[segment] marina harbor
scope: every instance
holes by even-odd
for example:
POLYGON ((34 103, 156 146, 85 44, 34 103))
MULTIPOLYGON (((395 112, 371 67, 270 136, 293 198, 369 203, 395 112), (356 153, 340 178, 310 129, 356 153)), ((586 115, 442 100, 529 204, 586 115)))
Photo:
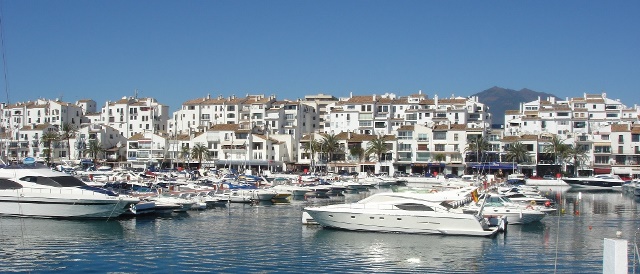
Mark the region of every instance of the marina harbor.
MULTIPOLYGON (((521 271, 603 272, 603 238, 626 239, 632 251, 636 242, 637 221, 640 183, 629 181, 621 185, 580 186, 571 184, 542 186, 527 185, 526 180, 501 180, 490 176, 438 179, 428 178, 410 183, 400 177, 362 179, 346 176, 275 174, 271 177, 218 173, 174 178, 170 175, 145 172, 146 176, 127 181, 86 181, 87 174, 73 175, 50 169, 25 158, 26 164, 5 166, 0 173, 0 185, 4 259, 0 271, 126 271, 163 272, 168 269, 175 271, 251 272, 350 271, 416 272, 449 271, 474 273, 521 271), (461 254, 474 259, 472 264, 444 264, 461 254), (31 260, 40 252, 60 254, 44 260, 31 260), (163 247, 154 256, 153 246, 163 247), (288 269, 282 260, 293 260, 288 269), (58 249, 69 243, 73 248, 58 249), (104 246, 100 252, 93 246, 104 246), (352 263, 354 257, 363 261, 352 263)), ((628 263, 639 257, 630 251, 628 263)))

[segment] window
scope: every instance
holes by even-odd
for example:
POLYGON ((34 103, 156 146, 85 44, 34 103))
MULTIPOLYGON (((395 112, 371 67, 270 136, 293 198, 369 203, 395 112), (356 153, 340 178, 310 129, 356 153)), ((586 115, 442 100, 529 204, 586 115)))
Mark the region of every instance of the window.
POLYGON ((418 133, 418 141, 428 141, 429 137, 428 139, 428 134, 424 133, 420 133, 419 135, 418 133))
POLYGON ((624 143, 624 136, 623 135, 619 135, 618 138, 618 143, 624 143))
POLYGON ((433 139, 436 140, 446 140, 446 132, 434 132, 434 136, 433 139))
POLYGON ((602 140, 609 140, 609 135, 603 135, 601 136, 602 140))
POLYGON ((594 153, 611 153, 611 147, 609 146, 594 146, 594 153))
POLYGON ((413 131, 399 131, 398 134, 398 139, 413 139, 413 131))
POLYGON ((398 150, 401 151, 411 151, 411 144, 399 144, 398 146, 398 150))
POLYGON ((631 141, 634 142, 640 142, 640 134, 632 134, 632 138, 631 141))
POLYGON ((618 154, 623 154, 624 148, 623 150, 623 146, 618 146, 618 154))
POLYGON ((362 127, 371 127, 372 125, 372 121, 368 120, 370 121, 359 121, 359 126, 362 127))
POLYGON ((445 151, 445 144, 435 144, 434 150, 437 151, 445 151))
POLYGON ((428 144, 418 144, 418 146, 417 150, 420 151, 429 151, 428 144))
POLYGON ((609 156, 595 156, 595 163, 598 164, 609 164, 609 156))
POLYGON ((286 114, 285 117, 285 119, 289 120, 293 120, 294 118, 294 114, 286 114))
POLYGON ((459 139, 459 134, 458 133, 454 133, 454 141, 458 141, 459 139))

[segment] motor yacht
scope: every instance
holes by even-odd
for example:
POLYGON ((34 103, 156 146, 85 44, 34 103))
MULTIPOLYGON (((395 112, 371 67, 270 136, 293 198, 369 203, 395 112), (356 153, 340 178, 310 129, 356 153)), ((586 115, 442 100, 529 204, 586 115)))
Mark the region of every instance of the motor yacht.
POLYGON ((566 183, 573 187, 585 188, 606 189, 622 190, 622 185, 625 181, 621 179, 618 175, 612 174, 601 174, 589 177, 563 178, 566 183))
POLYGON ((6 215, 32 217, 59 218, 105 218, 116 217, 128 211, 131 206, 137 204, 140 200, 131 196, 120 195, 108 190, 89 186, 77 178, 66 173, 54 171, 44 166, 25 159, 23 164, 6 166, 0 169, 0 215, 6 215))
POLYGON ((330 205, 318 207, 308 207, 303 210, 311 218, 305 218, 308 223, 314 222, 326 227, 351 230, 429 234, 481 236, 492 236, 505 227, 505 221, 501 216, 491 217, 497 220, 498 226, 490 226, 491 220, 482 216, 482 208, 478 214, 466 214, 452 210, 444 203, 431 202, 426 194, 388 192, 375 194, 356 203, 330 205))
MULTIPOLYGON (((507 217, 508 224, 526 224, 542 220, 547 214, 543 210, 548 209, 543 206, 535 205, 525 205, 512 202, 509 198, 503 195, 489 194, 483 209, 483 215, 486 217, 496 215, 507 217)), ((476 214, 481 208, 481 203, 470 203, 462 207, 463 213, 476 214)))

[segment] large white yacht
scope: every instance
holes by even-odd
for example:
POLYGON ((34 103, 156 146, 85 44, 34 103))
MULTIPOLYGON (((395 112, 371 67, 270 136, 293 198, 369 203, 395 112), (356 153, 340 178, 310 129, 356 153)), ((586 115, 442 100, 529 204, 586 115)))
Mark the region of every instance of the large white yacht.
POLYGON ((430 201, 433 197, 428 194, 421 195, 413 193, 377 193, 356 203, 346 204, 340 204, 317 207, 306 207, 305 212, 314 220, 307 220, 308 224, 314 222, 326 227, 350 230, 434 234, 480 236, 493 236, 504 227, 505 221, 500 217, 495 217, 500 226, 490 226, 490 220, 482 216, 482 208, 478 214, 465 214, 453 211, 446 207, 447 203, 440 204, 430 201))
POLYGON ((57 172, 35 163, 29 159, 25 159, 25 164, 6 166, 0 169, 0 215, 31 217, 60 218, 105 218, 116 217, 122 214, 139 201, 139 199, 127 196, 121 196, 107 190, 93 187, 87 185, 77 178, 62 172, 57 172))
POLYGON ((610 174, 601 174, 590 177, 562 178, 566 183, 573 187, 585 188, 606 189, 622 190, 622 184, 625 182, 618 175, 610 174))

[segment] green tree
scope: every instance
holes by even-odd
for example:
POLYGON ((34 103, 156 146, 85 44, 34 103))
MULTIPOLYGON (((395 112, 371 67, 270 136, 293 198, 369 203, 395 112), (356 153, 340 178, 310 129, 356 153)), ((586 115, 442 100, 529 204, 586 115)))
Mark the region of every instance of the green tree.
POLYGON ((476 162, 483 162, 483 157, 482 157, 485 153, 485 152, 489 150, 491 146, 487 139, 482 136, 476 136, 476 137, 469 140, 468 139, 468 144, 466 149, 465 150, 465 151, 470 152, 474 155, 476 155, 476 162))
POLYGON ((306 142, 302 144, 302 148, 305 153, 310 153, 310 162, 311 160, 310 166, 313 171, 315 168, 315 157, 317 152, 320 152, 322 144, 318 141, 314 139, 313 139, 308 142, 306 142))
POLYGON ((354 157, 357 157, 359 162, 363 160, 365 151, 362 147, 361 144, 359 144, 349 148, 350 155, 354 157))
POLYGON ((526 146, 520 142, 515 142, 508 147, 506 157, 507 160, 512 162, 519 163, 525 163, 530 161, 529 154, 529 153, 526 146))
POLYGON ((50 165, 52 160, 51 156, 53 143, 59 140, 60 138, 59 134, 57 132, 53 131, 45 131, 41 137, 41 140, 45 147, 46 147, 43 151, 45 154, 45 159, 48 165, 50 165))
POLYGON ((191 155, 198 160, 198 164, 199 168, 202 168, 202 163, 203 159, 208 159, 209 157, 209 152, 208 147, 201 143, 197 143, 192 147, 191 151, 191 155))
POLYGON ((543 149, 543 153, 544 153, 554 158, 554 165, 562 165, 561 170, 564 173, 564 169, 563 160, 567 157, 570 147, 564 143, 565 140, 560 138, 558 135, 555 135, 548 141, 549 145, 546 145, 543 149))
POLYGON ((69 123, 63 123, 60 132, 60 139, 62 140, 66 140, 67 142, 68 156, 69 161, 71 158, 71 148, 70 150, 71 144, 71 139, 75 139, 78 132, 78 128, 74 125, 69 123))
POLYGON ((340 151, 340 145, 338 141, 337 136, 334 134, 324 134, 323 138, 320 142, 322 152, 327 154, 327 164, 331 162, 335 153, 340 151))
POLYGON ((102 146, 100 142, 97 140, 89 140, 88 145, 85 151, 84 150, 85 155, 92 157, 94 165, 95 164, 97 164, 98 157, 105 152, 105 150, 102 146))
POLYGON ((383 157, 389 150, 389 149, 386 144, 385 138, 382 136, 377 136, 377 137, 369 142, 366 149, 364 153, 366 157, 372 154, 376 155, 377 161, 381 162, 383 157))
POLYGON ((187 164, 187 160, 190 156, 190 152, 189 146, 187 146, 183 143, 182 147, 181 148, 180 155, 179 157, 183 159, 183 168, 187 169, 186 168, 187 164))
POLYGON ((575 145, 575 146, 569 148, 566 154, 568 159, 573 162, 574 170, 573 175, 577 177, 578 175, 578 169, 581 163, 587 160, 588 156, 587 152, 583 147, 575 145))
POLYGON ((442 162, 446 160, 446 155, 445 155, 441 153, 434 155, 434 160, 438 162, 442 162))

